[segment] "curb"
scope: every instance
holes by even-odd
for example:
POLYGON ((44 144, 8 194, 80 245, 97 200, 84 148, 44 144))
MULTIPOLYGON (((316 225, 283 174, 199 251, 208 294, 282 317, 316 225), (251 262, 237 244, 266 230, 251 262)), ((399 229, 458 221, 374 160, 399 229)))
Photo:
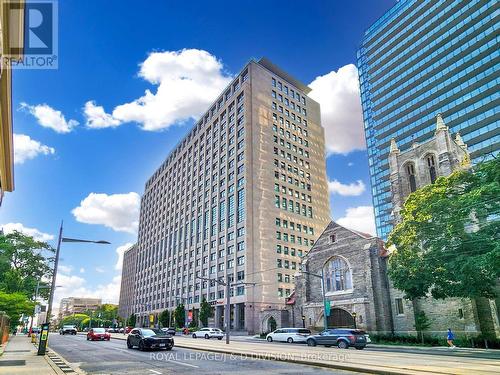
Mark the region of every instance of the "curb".
POLYGON ((77 368, 72 367, 66 359, 51 348, 49 346, 45 357, 51 366, 51 367, 56 368, 63 374, 75 374, 84 375, 87 373, 82 370, 77 367, 77 368))

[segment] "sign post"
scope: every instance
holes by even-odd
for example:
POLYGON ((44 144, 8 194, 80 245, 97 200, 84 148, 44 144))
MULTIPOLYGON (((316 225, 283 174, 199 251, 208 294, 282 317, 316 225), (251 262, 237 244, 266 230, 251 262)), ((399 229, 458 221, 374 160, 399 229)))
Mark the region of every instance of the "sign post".
POLYGON ((37 355, 45 355, 48 340, 49 330, 49 323, 43 323, 41 329, 37 355))

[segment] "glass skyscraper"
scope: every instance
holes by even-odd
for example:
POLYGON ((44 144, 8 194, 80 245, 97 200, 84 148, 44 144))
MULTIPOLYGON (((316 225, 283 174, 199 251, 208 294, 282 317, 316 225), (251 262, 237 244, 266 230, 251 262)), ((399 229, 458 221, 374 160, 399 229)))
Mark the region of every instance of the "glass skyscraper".
POLYGON ((395 138, 400 149, 407 149, 415 142, 422 142, 433 136, 435 129, 435 118, 439 112, 452 133, 460 133, 470 152, 473 162, 478 162, 494 156, 500 148, 500 60, 499 35, 500 21, 499 1, 473 0, 400 0, 365 32, 358 54, 358 66, 374 208, 378 235, 385 239, 392 228, 391 201, 388 156, 391 139, 395 138))

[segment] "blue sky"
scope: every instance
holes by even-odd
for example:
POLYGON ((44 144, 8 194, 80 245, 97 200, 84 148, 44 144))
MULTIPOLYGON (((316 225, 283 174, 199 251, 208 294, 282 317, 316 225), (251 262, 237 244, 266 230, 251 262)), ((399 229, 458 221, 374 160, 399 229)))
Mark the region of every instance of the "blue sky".
POLYGON ((7 194, 0 210, 0 224, 12 228, 30 228, 55 237, 61 218, 65 221, 66 236, 110 240, 111 246, 64 244, 58 284, 64 284, 56 296, 99 293, 105 300, 116 300, 120 271, 116 265, 118 257, 116 248, 135 241, 133 219, 120 213, 133 213, 138 199, 133 193, 142 194, 145 181, 187 131, 204 103, 200 101, 188 104, 183 115, 173 110, 159 110, 159 130, 145 130, 147 119, 134 120, 130 111, 116 111, 117 106, 134 103, 149 89, 159 102, 162 98, 156 91, 162 84, 166 91, 180 82, 152 68, 140 75, 140 64, 146 61, 152 52, 165 63, 180 64, 183 49, 192 50, 195 57, 200 57, 200 65, 212 64, 208 74, 214 80, 199 82, 197 88, 214 82, 217 90, 250 59, 265 56, 306 84, 313 83, 313 93, 325 111, 324 125, 330 152, 327 161, 327 171, 332 190, 331 196, 332 216, 363 230, 370 230, 369 208, 371 201, 366 157, 362 144, 362 127, 354 69, 356 51, 365 29, 393 5, 396 0, 316 1, 242 1, 238 2, 176 1, 149 1, 146 5, 136 1, 69 1, 59 2, 59 68, 55 70, 31 70, 15 71, 13 88, 14 128, 16 139, 15 192, 7 194), (105 124, 97 128, 90 128, 83 107, 91 100, 95 120, 105 124), (91 193, 103 194, 80 204, 91 193), (151 76, 158 73, 160 77, 155 83, 151 76), (71 211, 81 205, 78 215, 71 211))

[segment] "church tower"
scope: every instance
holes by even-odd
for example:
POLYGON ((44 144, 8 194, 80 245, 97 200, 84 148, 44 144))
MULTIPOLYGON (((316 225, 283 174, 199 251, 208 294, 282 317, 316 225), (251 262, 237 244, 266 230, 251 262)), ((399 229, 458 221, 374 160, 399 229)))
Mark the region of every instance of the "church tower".
POLYGON ((405 200, 409 194, 424 186, 433 183, 438 177, 447 176, 459 168, 468 167, 470 158, 466 145, 458 132, 453 139, 440 113, 436 118, 436 128, 434 136, 428 140, 422 143, 414 142, 409 149, 402 151, 399 150, 395 139, 391 140, 389 159, 391 193, 393 208, 393 224, 395 225, 401 221, 400 212, 405 200))

